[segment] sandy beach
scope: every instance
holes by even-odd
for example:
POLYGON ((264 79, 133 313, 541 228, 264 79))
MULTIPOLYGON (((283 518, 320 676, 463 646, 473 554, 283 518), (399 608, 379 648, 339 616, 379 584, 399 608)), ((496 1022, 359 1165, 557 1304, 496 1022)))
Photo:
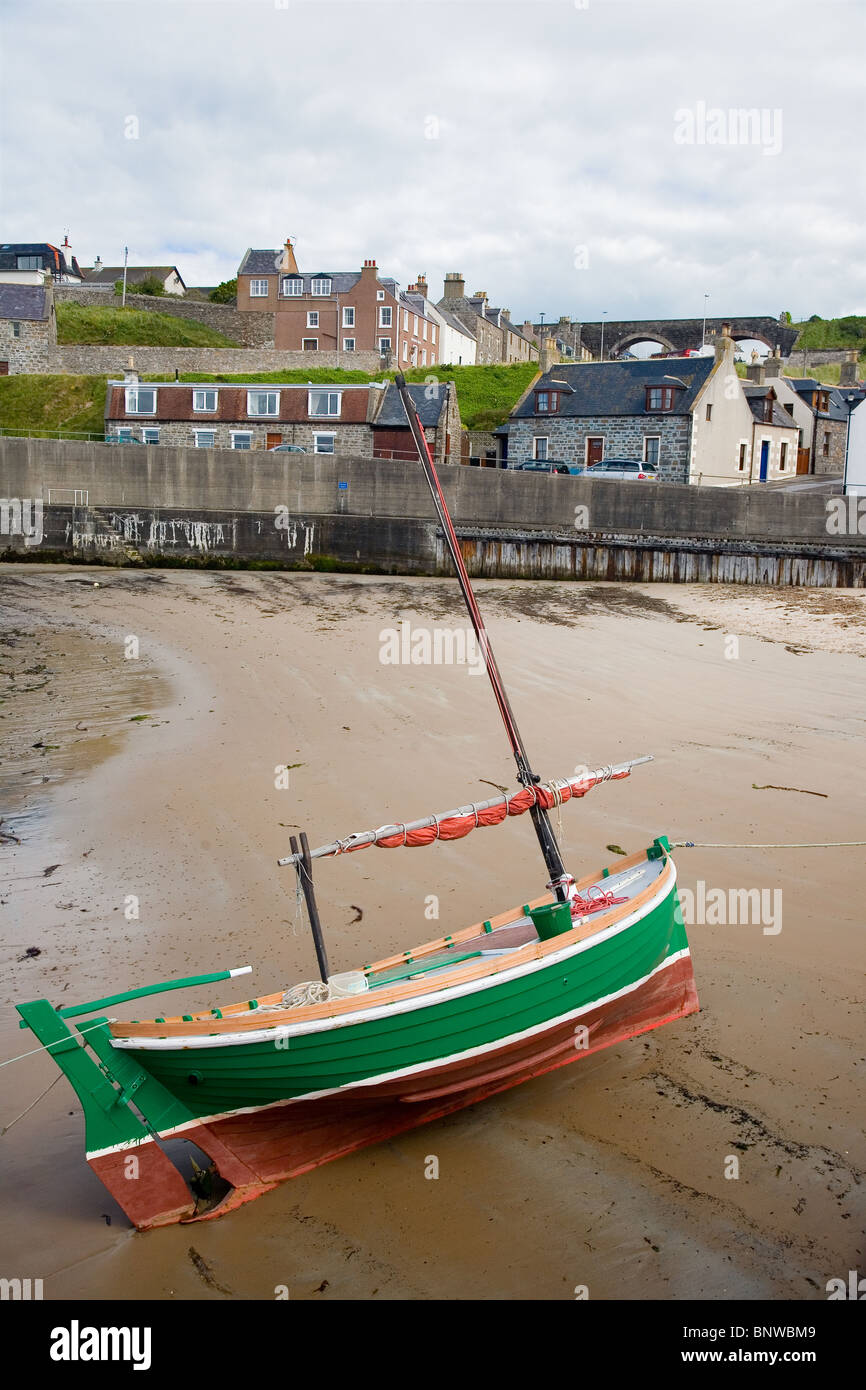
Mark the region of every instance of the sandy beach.
MULTIPOLYGON (((864 1266, 864 849, 680 849, 680 886, 688 892, 760 888, 780 906, 771 923, 696 922, 689 930, 702 1013, 564 1068, 444 1120, 315 1170, 220 1220, 137 1235, 85 1163, 80 1105, 63 1079, 1 1141, 3 1271, 43 1279, 46 1299, 272 1299, 279 1284, 295 1299, 571 1299, 580 1284, 596 1299, 825 1299, 827 1280, 864 1266), (439 1157, 439 1180, 425 1179, 427 1156, 439 1157)), ((317 977, 314 951, 295 897, 295 875, 275 864, 300 828, 314 844, 393 820, 409 820, 514 786, 513 766, 486 680, 463 665, 393 666, 379 660, 385 628, 466 625, 454 582, 337 575, 118 570, 7 564, 0 572, 0 833, 0 945, 4 967, 0 1057, 31 1048, 12 1005, 41 995, 62 1003, 195 972, 250 965, 256 994, 317 977), (275 786, 277 768, 289 767, 288 788, 275 786)), ((755 845, 866 840, 865 596, 864 592, 490 582, 476 589, 530 755, 543 778, 651 752, 655 761, 562 811, 562 842, 568 867, 584 873, 667 832, 674 841, 755 845)), ((369 851, 319 866, 316 884, 332 969, 345 970, 489 916, 544 891, 544 868, 526 818, 429 850, 369 851), (435 893, 439 921, 424 917, 435 893)), ((0 1126, 9 1125, 59 1073, 39 1054, 0 1071, 0 1126)), ((183 996, 199 1008, 233 997, 227 986, 183 996)))

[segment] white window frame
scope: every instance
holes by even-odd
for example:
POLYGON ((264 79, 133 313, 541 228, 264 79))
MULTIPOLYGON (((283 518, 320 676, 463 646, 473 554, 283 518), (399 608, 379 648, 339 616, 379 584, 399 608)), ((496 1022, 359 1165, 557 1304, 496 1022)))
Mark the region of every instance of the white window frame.
POLYGON ((280 292, 283 297, 301 297, 304 293, 303 277, 286 276, 282 278, 280 292))
POLYGON ((332 281, 330 277, 314 277, 311 282, 311 294, 316 297, 326 297, 330 296, 331 292, 332 281))
POLYGON ((657 467, 661 459, 661 435, 657 434, 644 435, 643 442, 643 461, 646 463, 653 462, 657 467), (656 460, 652 461, 648 458, 648 445, 651 440, 656 440, 658 444, 656 460))
POLYGON ((329 391, 321 388, 308 391, 307 415, 313 419, 331 418, 336 419, 341 417, 342 401, 342 391, 329 391), (327 409, 323 411, 313 409, 313 399, 314 395, 323 395, 327 397, 327 409), (331 409, 332 400, 336 402, 336 409, 331 409))
POLYGON ((414 336, 418 337, 419 327, 419 320, 417 315, 413 315, 413 332, 414 336))
POLYGON ((378 342, 378 349, 381 356, 386 352, 391 352, 392 346, 392 341, 391 337, 379 337, 378 342))
POLYGON ((403 349, 402 356, 404 361, 408 361, 409 351, 408 343, 404 338, 403 343, 403 349))
POLYGON ((349 338, 343 337, 343 352, 354 352, 356 349, 356 338, 349 338))
POLYGON ((130 441, 133 437, 133 432, 131 427, 122 427, 115 429, 114 434, 120 441, 130 441))
POLYGON ((247 390, 247 415, 251 418, 266 418, 271 419, 279 416, 280 404, 280 392, 263 389, 247 390), (252 400, 254 396, 273 397, 274 409, 257 410, 253 409, 252 400))
POLYGON ((409 323, 409 311, 404 308, 403 313, 403 327, 404 331, 408 331, 409 323))
POLYGON ((125 409, 127 414, 156 416, 157 410, 157 389, 149 386, 136 385, 127 387, 125 391, 125 409), (140 410, 138 406, 138 397, 141 392, 152 392, 153 406, 148 410, 140 410))
POLYGON ((154 426, 150 427, 142 427, 141 431, 142 441, 143 444, 158 444, 160 431, 158 426, 154 426), (147 434, 155 434, 157 438, 150 440, 146 439, 147 434))
POLYGON ((379 288, 376 295, 377 301, 383 301, 385 298, 385 291, 379 288))
POLYGON ((354 306, 344 306, 342 310, 342 324, 343 328, 355 328, 355 310, 354 306))
POLYGON ((245 451, 251 451, 253 436, 251 431, 236 431, 232 430, 230 433, 232 449, 241 449, 245 451), (240 437, 249 441, 248 445, 240 445, 236 442, 240 437))
POLYGON ((197 388, 193 390, 193 411, 196 413, 203 413, 212 414, 216 412, 218 408, 218 398, 219 394, 218 390, 207 388, 197 388), (213 405, 209 407, 206 403, 202 404, 197 404, 197 398, 202 397, 206 400, 208 396, 213 396, 213 405))
POLYGON ((215 447, 216 441, 216 430, 211 428, 209 429, 194 429, 194 447, 199 448, 215 447), (210 436, 210 443, 202 443, 199 436, 206 435, 210 436))
POLYGON ((430 355, 430 364, 435 366, 436 360, 436 353, 431 350, 430 355))
POLYGON ((425 342, 428 338, 428 322, 425 318, 422 321, 422 335, 425 342))
POLYGON ((391 306, 381 306, 379 310, 379 328, 389 328, 393 327, 393 314, 391 306))
POLYGON ((545 435, 533 435, 533 450, 532 459, 538 461, 547 461, 549 457, 549 436, 545 435), (540 453, 538 449, 542 446, 540 453))
POLYGON ((309 329, 319 329, 319 311, 308 311, 306 327, 309 329))
POLYGON ((313 452, 316 454, 332 454, 336 453, 336 436, 334 432, 313 432, 313 452), (319 447, 319 440, 330 440, 332 445, 331 449, 323 449, 319 447))
POLYGON ((421 365, 426 367, 427 363, 427 348, 423 348, 421 355, 421 365))
POLYGON ((255 278, 250 280, 250 286, 249 291, 250 297, 269 297, 270 280, 266 278, 255 278))
POLYGON ((431 323, 430 327, 431 337, 431 341, 434 345, 436 342, 436 337, 437 327, 435 323, 431 323))

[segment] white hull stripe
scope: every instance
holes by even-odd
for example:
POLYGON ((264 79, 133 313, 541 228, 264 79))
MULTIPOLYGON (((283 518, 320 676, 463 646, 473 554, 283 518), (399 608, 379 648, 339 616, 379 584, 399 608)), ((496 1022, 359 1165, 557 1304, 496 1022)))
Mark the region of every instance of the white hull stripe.
MULTIPOLYGON (((393 1080, 416 1075, 489 1053, 552 1029, 560 1024, 577 1019, 582 1015, 623 997, 639 989, 651 979, 680 960, 691 956, 687 947, 672 954, 641 979, 623 988, 542 1023, 483 1045, 405 1068, 395 1070, 341 1086, 313 1092, 259 1106, 243 1107, 202 1117, 159 1132, 161 1138, 173 1137, 194 1128, 238 1115, 250 1114, 326 1097, 359 1088, 380 1085, 393 1080)), ((87 1152, 88 1159, 137 1147, 152 1140, 148 1138, 87 1152)))
POLYGON ((659 880, 661 891, 639 909, 600 933, 545 956, 511 968, 503 968, 481 978, 421 995, 341 1015, 295 1024, 284 1024, 236 1033, 163 1037, 138 1037, 111 1039, 111 1046, 123 1050, 179 1050, 233 1046, 273 1041, 277 1038, 305 1036, 378 1020, 436 1005, 447 1000, 460 998, 522 978, 579 955, 622 933, 651 913, 676 885, 676 872, 672 860, 671 865, 671 875, 662 874, 659 880))

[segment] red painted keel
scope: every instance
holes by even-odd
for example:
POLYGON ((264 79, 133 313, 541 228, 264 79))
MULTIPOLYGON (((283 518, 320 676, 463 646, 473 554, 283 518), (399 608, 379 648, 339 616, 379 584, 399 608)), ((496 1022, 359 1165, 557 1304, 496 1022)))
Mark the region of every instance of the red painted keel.
POLYGON ((653 976, 635 991, 585 1013, 576 1021, 558 1023, 543 1032, 480 1056, 445 1064, 415 1074, 317 1099, 282 1104, 248 1114, 237 1114, 184 1129, 181 1135, 206 1153, 232 1190, 213 1208, 196 1216, 193 1199, 177 1171, 155 1142, 88 1161, 138 1229, 180 1221, 213 1219, 267 1192, 287 1178, 297 1176, 324 1163, 456 1111, 524 1081, 697 1011, 699 1007, 690 956, 686 956, 653 976), (142 1160, 140 1172, 147 1179, 134 1182, 125 1176, 124 1163, 132 1152, 142 1160))

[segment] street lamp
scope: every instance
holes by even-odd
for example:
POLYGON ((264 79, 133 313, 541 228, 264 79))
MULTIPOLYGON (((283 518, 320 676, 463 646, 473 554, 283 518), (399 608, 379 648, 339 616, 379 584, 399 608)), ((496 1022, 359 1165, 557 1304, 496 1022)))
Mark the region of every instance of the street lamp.
POLYGON ((702 333, 702 348, 705 344, 707 311, 707 302, 709 297, 709 293, 704 293, 704 311, 702 333))
POLYGON ((127 282, 128 247, 124 246, 124 253, 123 285, 122 292, 122 307, 125 307, 127 282))
POLYGON ((604 341, 605 319, 608 311, 602 311, 601 334, 600 355, 599 360, 604 361, 604 341))

